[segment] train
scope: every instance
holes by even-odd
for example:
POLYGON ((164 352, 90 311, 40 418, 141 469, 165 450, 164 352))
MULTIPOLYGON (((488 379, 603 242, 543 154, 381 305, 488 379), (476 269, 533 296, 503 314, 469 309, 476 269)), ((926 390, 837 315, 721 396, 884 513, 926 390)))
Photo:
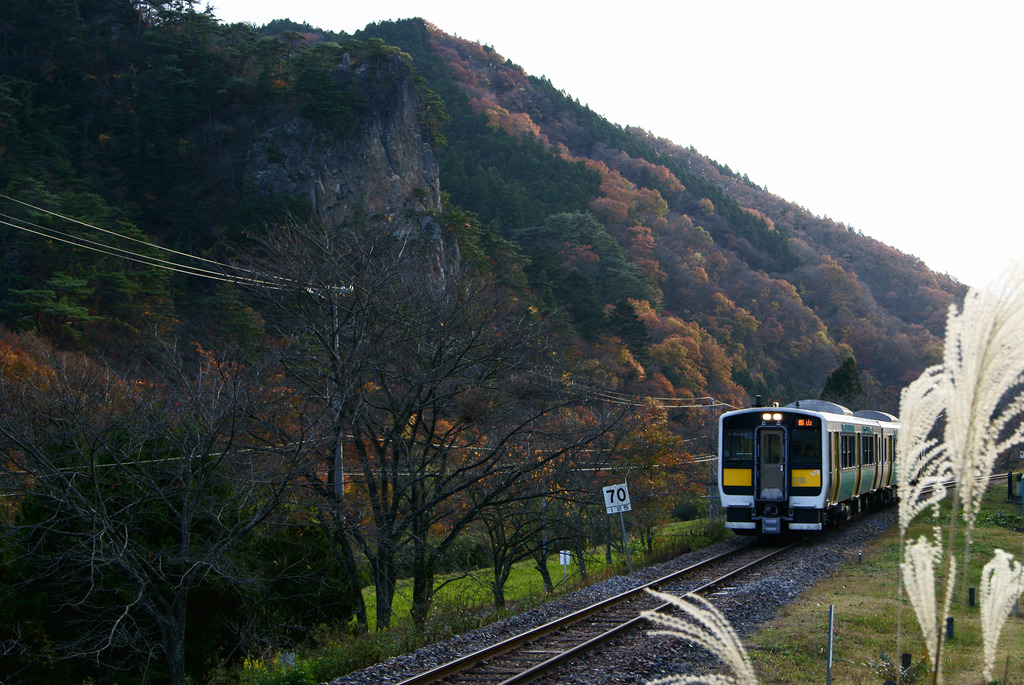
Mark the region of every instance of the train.
POLYGON ((717 480, 726 527, 738 534, 769 536, 825 530, 865 510, 890 503, 896 498, 896 449, 899 432, 899 419, 890 413, 873 410, 852 411, 836 403, 813 399, 794 402, 785 406, 759 406, 727 412, 719 417, 717 480))

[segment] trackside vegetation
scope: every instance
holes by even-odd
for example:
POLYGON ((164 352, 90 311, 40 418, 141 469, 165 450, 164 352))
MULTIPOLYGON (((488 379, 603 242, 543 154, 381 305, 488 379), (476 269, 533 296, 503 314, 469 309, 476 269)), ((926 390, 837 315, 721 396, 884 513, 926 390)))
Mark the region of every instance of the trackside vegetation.
MULTIPOLYGON (((762 683, 823 683, 826 671, 829 605, 835 606, 832 682, 872 685, 896 679, 906 653, 910 655, 910 668, 900 676, 903 684, 931 682, 931 667, 922 638, 907 629, 914 621, 908 599, 899 597, 899 531, 893 528, 862 550, 849 550, 842 571, 818 583, 780 611, 779 615, 748 639, 751 659, 762 683), (902 614, 905 637, 897 652, 895 640, 902 614)), ((945 659, 946 683, 985 683, 976 663, 982 644, 979 592, 982 562, 974 562, 967 575, 968 596, 957 599, 958 611, 954 623, 954 638, 948 641, 945 659), (972 588, 975 596, 974 607, 969 602, 972 588)), ((1006 487, 1000 483, 987 489, 973 540, 977 558, 987 560, 995 549, 1021 549, 1024 542, 1024 523, 1019 502, 1007 502, 1006 487)), ((1024 665, 1017 636, 1024 634, 1024 615, 1014 614, 1009 619, 995 661, 994 679, 1001 683, 1016 682, 1006 674, 1019 676, 1024 665)), ((934 525, 945 526, 950 522, 949 502, 943 504, 938 517, 923 517, 910 528, 914 536, 930 533, 934 525)))
MULTIPOLYGON (((344 628, 323 626, 316 632, 310 644, 295 653, 269 652, 261 657, 251 656, 240 667, 219 671, 214 679, 226 683, 240 682, 244 685, 287 685, 325 682, 332 678, 478 627, 512 614, 518 613, 604 579, 627 572, 625 557, 620 545, 610 550, 604 547, 588 549, 588 577, 582 578, 579 564, 561 567, 557 553, 548 559, 548 572, 556 582, 552 591, 546 592, 540 575, 533 561, 517 562, 506 585, 507 604, 505 610, 496 611, 490 596, 490 568, 483 568, 438 579, 440 588, 435 599, 435 615, 427 630, 417 629, 410 620, 397 623, 386 633, 369 633, 359 636, 344 628)), ((631 559, 635 568, 657 563, 725 539, 732 534, 723 527, 703 519, 675 522, 659 528, 652 550, 636 540, 631 541, 631 559)), ((401 582, 397 592, 396 613, 404 615, 411 601, 411 582, 401 582)))
MULTIPOLYGON (((1019 635, 1021 624, 1010 616, 1024 590, 1024 566, 1005 550, 1021 549, 1020 531, 1007 528, 1021 528, 1016 513, 985 507, 988 481, 998 460, 1018 451, 1024 439, 1021 411, 1024 406, 1024 348, 1019 344, 1024 328, 1024 265, 1020 265, 987 290, 970 290, 961 309, 950 308, 942 363, 929 368, 902 391, 898 451, 899 522, 895 550, 896 574, 874 577, 852 603, 844 606, 851 615, 848 635, 885 636, 871 643, 871 655, 857 655, 875 675, 890 670, 896 681, 995 683, 998 665, 1008 675, 1015 650, 1006 651, 1001 638, 1009 631, 1019 635), (904 666, 902 655, 917 652, 919 661, 904 666), (977 609, 970 599, 977 588, 977 609)), ((678 602, 686 618, 647 616, 684 639, 698 633, 731 670, 726 682, 753 684, 759 679, 741 642, 717 610, 693 611, 687 601, 678 602)), ((888 558, 891 572, 894 556, 891 545, 879 558, 888 558)), ((766 665, 778 674, 769 650, 766 665)), ((696 682, 680 676, 663 682, 696 682)))

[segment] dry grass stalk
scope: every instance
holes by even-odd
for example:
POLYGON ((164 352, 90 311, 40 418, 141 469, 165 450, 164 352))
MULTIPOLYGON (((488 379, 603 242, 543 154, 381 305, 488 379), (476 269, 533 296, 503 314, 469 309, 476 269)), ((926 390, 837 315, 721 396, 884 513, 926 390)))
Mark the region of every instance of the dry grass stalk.
MULTIPOLYGON (((903 392, 901 399, 901 430, 899 450, 900 526, 903 580, 934 664, 934 682, 942 682, 942 634, 938 627, 951 610, 957 567, 953 553, 958 515, 962 515, 965 522, 962 569, 968 568, 974 525, 995 459, 1000 453, 1024 441, 1024 425, 1014 419, 1024 411, 1024 338, 1024 270, 1017 268, 1003 280, 1004 286, 997 290, 970 290, 960 313, 951 307, 947 322, 943 364, 929 369, 903 392), (907 548, 904 534, 915 516, 930 506, 936 508, 948 490, 935 481, 947 478, 955 480, 951 519, 947 532, 945 586, 941 611, 935 611, 935 565, 941 557, 941 531, 936 530, 934 543, 922 537, 907 548), (941 441, 934 436, 940 425, 943 431, 941 441), (925 485, 937 488, 928 496, 925 485)), ((994 652, 999 632, 993 617, 992 630, 985 633, 985 650, 994 652)), ((991 573, 1002 573, 1012 557, 997 550, 999 564, 991 573)))
POLYGON ((984 675, 986 682, 993 680, 992 671, 995 664, 996 650, 1002 629, 1012 609, 1014 603, 1021 593, 1024 568, 1020 563, 1013 560, 1013 556, 998 548, 983 570, 980 591, 981 615, 984 649, 984 675))
POLYGON ((920 536, 917 541, 906 548, 905 557, 900 566, 909 598, 916 614, 931 662, 935 663, 939 653, 940 630, 936 610, 935 570, 942 557, 942 549, 940 544, 930 540, 925 536, 920 536))
POLYGON ((668 635, 690 641, 708 650, 732 670, 733 675, 713 674, 698 676, 688 676, 678 675, 652 681, 648 685, 755 685, 758 681, 748 654, 736 631, 726 617, 707 601, 700 597, 690 594, 683 598, 649 590, 652 595, 677 607, 686 615, 682 618, 652 611, 645 612, 643 616, 652 621, 666 626, 667 630, 651 631, 655 635, 668 635))

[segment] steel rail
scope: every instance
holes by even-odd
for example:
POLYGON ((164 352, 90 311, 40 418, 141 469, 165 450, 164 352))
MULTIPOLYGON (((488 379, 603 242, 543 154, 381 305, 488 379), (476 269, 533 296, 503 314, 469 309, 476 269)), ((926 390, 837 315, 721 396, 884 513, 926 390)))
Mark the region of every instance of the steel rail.
MULTIPOLYGON (((638 597, 648 590, 676 581, 701 569, 751 549, 752 544, 709 558, 627 591, 606 599, 562 617, 402 681, 397 685, 428 685, 473 668, 495 658, 509 653, 617 605, 638 597)), ((499 685, 520 685, 531 682, 587 652, 639 625, 645 618, 637 615, 612 627, 605 631, 501 681, 499 685)), ((707 591, 802 544, 806 538, 773 550, 750 562, 688 591, 695 594, 707 591)), ((672 610, 672 603, 662 603, 648 611, 672 610)), ((990 483, 1006 478, 1006 474, 993 474, 988 479, 990 483)), ((955 486, 952 481, 945 486, 955 486)))
MULTIPOLYGON (((427 685, 472 668, 574 624, 591 616, 645 594, 647 589, 654 589, 733 556, 751 549, 754 545, 748 545, 738 549, 714 556, 627 591, 606 599, 520 634, 402 681, 398 685, 427 685)), ((625 628, 621 624, 605 632, 504 681, 506 683, 524 683, 557 666, 568 658, 605 641, 625 628)), ((751 562, 693 590, 703 591, 802 543, 803 539, 772 551, 751 562)), ((623 625, 631 625, 640 618, 635 617, 623 625)), ((664 609, 664 604, 654 610, 664 609)))
MULTIPOLYGON (((575 658, 619 635, 647 621, 643 616, 638 615, 610 629, 605 632, 567 650, 517 675, 502 681, 499 685, 519 685, 530 682, 558 667, 570 662, 575 658)), ((806 538, 801 539, 783 547, 774 550, 751 562, 711 580, 696 588, 687 591, 687 595, 705 592, 802 544, 806 538)), ((671 603, 665 602, 650 610, 658 612, 670 610, 675 606, 671 603)), ((644 591, 663 582, 659 580, 644 587, 644 591)))

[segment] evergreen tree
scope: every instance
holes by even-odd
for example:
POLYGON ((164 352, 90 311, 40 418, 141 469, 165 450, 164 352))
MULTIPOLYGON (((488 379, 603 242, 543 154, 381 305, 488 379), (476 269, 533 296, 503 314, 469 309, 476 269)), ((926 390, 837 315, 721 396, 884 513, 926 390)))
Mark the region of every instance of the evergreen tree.
POLYGON ((608 326, 630 349, 638 359, 647 359, 647 348, 650 344, 651 339, 645 323, 637 316, 635 307, 629 300, 622 298, 615 303, 614 309, 608 316, 608 326))
POLYGON ((865 393, 860 379, 860 375, 853 357, 847 357, 828 377, 820 397, 821 399, 835 402, 842 405, 851 404, 865 393))

